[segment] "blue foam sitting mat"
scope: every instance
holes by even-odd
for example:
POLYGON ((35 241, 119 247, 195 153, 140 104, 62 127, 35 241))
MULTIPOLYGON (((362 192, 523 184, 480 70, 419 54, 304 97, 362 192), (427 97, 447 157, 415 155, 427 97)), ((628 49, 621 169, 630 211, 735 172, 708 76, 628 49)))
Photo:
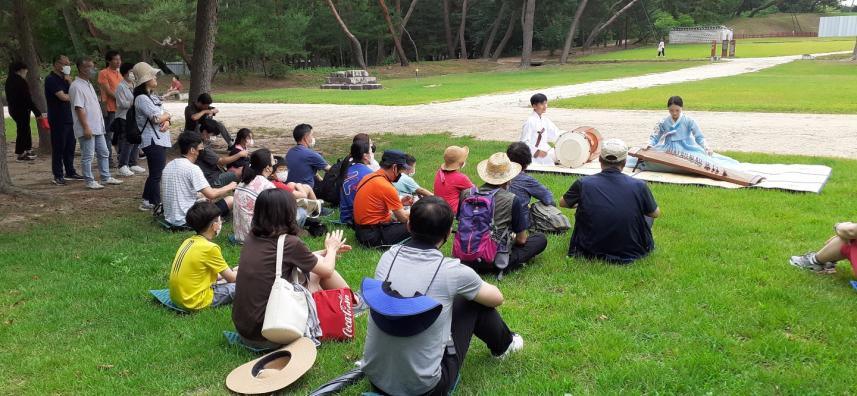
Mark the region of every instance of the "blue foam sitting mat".
POLYGON ((254 353, 262 353, 267 352, 273 350, 268 348, 259 348, 253 347, 243 343, 240 337, 236 332, 228 331, 223 331, 223 334, 227 341, 229 345, 234 346, 239 346, 245 348, 245 349, 254 353))
POLYGON ((164 306, 170 309, 180 313, 189 313, 191 312, 172 303, 170 298, 169 289, 153 289, 148 292, 159 302, 164 306))

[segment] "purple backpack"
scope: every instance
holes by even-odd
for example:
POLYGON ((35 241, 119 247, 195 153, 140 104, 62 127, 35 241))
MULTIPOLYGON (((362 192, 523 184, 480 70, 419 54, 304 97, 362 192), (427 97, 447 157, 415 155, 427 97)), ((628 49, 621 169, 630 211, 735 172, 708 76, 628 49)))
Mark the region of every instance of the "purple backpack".
POLYGON ((472 187, 468 196, 462 201, 459 213, 459 223, 452 250, 453 257, 457 258, 464 262, 479 262, 494 263, 498 250, 498 243, 492 239, 494 220, 494 197, 498 189, 485 193, 479 192, 476 187, 472 187))

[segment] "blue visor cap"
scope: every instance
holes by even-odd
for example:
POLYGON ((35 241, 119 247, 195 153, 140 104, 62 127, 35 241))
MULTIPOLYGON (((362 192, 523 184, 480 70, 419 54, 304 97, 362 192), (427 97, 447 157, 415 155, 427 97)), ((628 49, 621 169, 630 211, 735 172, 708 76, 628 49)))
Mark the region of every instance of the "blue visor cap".
POLYGON ((432 325, 439 316, 442 310, 442 304, 430 297, 422 295, 418 292, 412 297, 403 297, 396 291, 391 289, 390 283, 370 278, 364 278, 361 285, 363 297, 370 309, 370 313, 376 326, 389 335, 400 337, 408 337, 421 333, 432 325))

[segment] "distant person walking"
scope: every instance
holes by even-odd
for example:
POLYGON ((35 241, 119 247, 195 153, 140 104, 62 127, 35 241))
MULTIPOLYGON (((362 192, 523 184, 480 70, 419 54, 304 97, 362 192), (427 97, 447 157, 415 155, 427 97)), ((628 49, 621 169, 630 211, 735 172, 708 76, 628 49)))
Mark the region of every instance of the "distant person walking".
POLYGON ((658 45, 658 57, 663 56, 665 57, 665 42, 662 40, 661 39, 658 45))

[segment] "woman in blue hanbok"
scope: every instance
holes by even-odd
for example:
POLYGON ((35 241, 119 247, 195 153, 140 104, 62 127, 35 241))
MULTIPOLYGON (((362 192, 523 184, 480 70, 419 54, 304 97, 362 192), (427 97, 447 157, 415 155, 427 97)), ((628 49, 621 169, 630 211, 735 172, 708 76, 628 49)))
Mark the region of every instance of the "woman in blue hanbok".
MULTIPOLYGON (((694 158, 704 163, 708 163, 722 167, 735 167, 740 163, 733 159, 713 152, 707 144, 699 127, 693 119, 683 113, 683 99, 677 95, 668 99, 668 107, 670 115, 657 124, 647 146, 649 149, 668 153, 687 158, 694 158)), ((675 172, 676 168, 649 162, 644 162, 637 167, 643 170, 675 172)), ((637 165, 636 158, 629 157, 627 166, 633 167, 637 165)))

